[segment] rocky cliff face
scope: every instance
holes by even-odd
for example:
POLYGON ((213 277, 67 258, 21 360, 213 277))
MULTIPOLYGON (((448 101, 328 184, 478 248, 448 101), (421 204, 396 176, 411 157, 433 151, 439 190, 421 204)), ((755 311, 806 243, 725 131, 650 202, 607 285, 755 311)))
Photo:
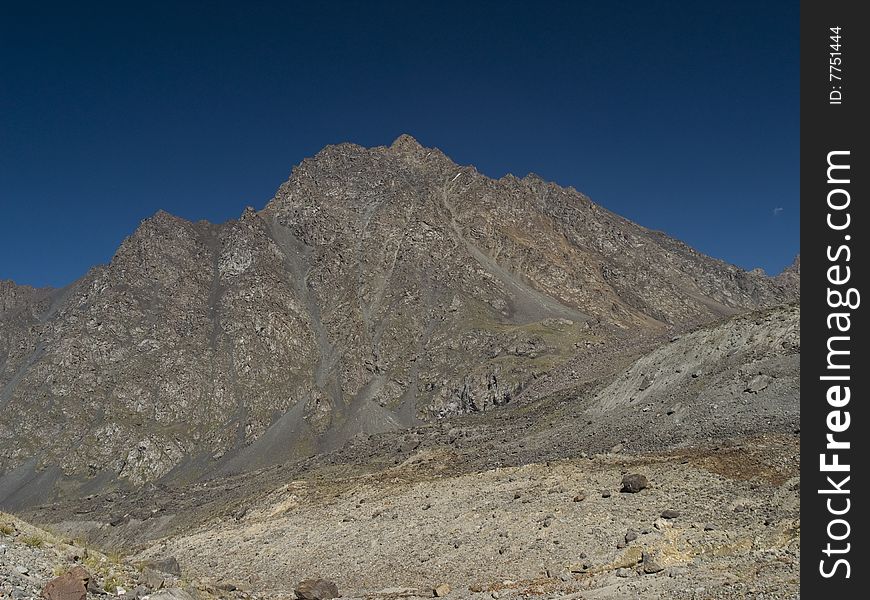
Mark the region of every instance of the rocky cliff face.
POLYGON ((800 274, 770 278, 706 257, 677 241, 613 215, 581 194, 532 177, 492 180, 403 135, 389 147, 330 146, 301 164, 262 211, 246 210, 239 220, 218 225, 188 222, 162 212, 147 220, 120 247, 109 265, 97 267, 65 290, 38 290, 0 283, 0 501, 23 487, 45 491, 64 478, 74 478, 83 489, 117 478, 134 483, 248 469, 337 447, 354 437, 460 413, 484 411, 511 401, 531 379, 552 369, 588 342, 600 343, 617 331, 644 334, 678 324, 693 323, 797 299, 800 274))

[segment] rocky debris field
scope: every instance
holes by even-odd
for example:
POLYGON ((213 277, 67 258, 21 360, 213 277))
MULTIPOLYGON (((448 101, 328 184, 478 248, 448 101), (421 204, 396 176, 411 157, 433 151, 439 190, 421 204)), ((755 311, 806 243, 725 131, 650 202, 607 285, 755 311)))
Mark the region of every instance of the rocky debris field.
MULTIPOLYGON (((242 590, 223 579, 212 583, 182 575, 181 567, 174 556, 135 560, 118 553, 105 553, 83 544, 29 524, 9 514, 0 513, 0 600, 98 600, 199 600, 269 598, 270 594, 257 594, 242 590)), ((301 580, 289 596, 303 600, 324 600, 338 597, 339 593, 335 583, 317 579, 301 580)))
POLYGON ((222 591, 184 577, 174 556, 133 562, 118 552, 105 553, 82 543, 33 526, 9 514, 0 513, 0 599, 25 600, 38 598, 48 600, 76 600, 117 598, 123 600, 187 600, 226 597, 222 591))
POLYGON ((455 457, 418 456, 378 475, 347 479, 290 482, 238 516, 215 520, 193 532, 166 539, 142 551, 140 557, 171 553, 190 570, 212 577, 225 577, 279 597, 287 592, 285 583, 310 572, 337 582, 344 595, 371 598, 389 597, 383 586, 406 589, 405 597, 430 597, 439 586, 449 586, 453 598, 577 597, 582 598, 792 598, 797 594, 799 546, 799 445, 796 437, 769 436, 742 440, 726 447, 637 456, 610 454, 452 476, 438 474, 455 457))
MULTIPOLYGON (((114 490, 34 507, 19 514, 29 521, 43 524, 61 540, 77 539, 124 554, 118 568, 125 594, 155 592, 147 562, 176 557, 182 576, 163 583, 195 598, 303 598, 339 594, 344 598, 579 598, 770 599, 799 597, 799 307, 787 306, 734 317, 640 347, 633 357, 631 346, 610 354, 610 367, 599 377, 566 377, 576 366, 568 363, 537 381, 542 388, 501 408, 401 430, 355 436, 340 449, 260 469, 183 483, 175 481, 114 490)), ((74 563, 56 564, 17 539, 11 552, 29 554, 18 561, 41 583, 74 563)), ((103 587, 111 572, 94 571, 96 587, 103 587)))
MULTIPOLYGON (((291 481, 247 501, 242 507, 225 506, 225 513, 129 550, 131 554, 116 567, 108 556, 97 576, 102 588, 108 576, 116 577, 127 593, 144 593, 149 572, 140 565, 169 556, 176 557, 183 575, 197 578, 195 584, 170 581, 194 597, 303 598, 300 581, 321 579, 336 585, 341 597, 375 599, 442 597, 463 598, 698 598, 797 598, 799 581, 799 436, 770 434, 734 440, 721 445, 632 455, 608 452, 577 458, 490 469, 469 473, 454 468, 462 454, 419 452, 381 472, 354 476, 333 466, 318 468, 305 479, 291 481)), ((26 568, 36 574, 32 590, 54 575, 71 550, 60 544, 34 549, 21 542, 21 532, 4 543, 26 568)), ((62 539, 95 524, 70 520, 50 526, 62 539)), ((123 529, 131 524, 103 524, 101 530, 123 529)), ((166 489, 166 495, 197 492, 166 489)))

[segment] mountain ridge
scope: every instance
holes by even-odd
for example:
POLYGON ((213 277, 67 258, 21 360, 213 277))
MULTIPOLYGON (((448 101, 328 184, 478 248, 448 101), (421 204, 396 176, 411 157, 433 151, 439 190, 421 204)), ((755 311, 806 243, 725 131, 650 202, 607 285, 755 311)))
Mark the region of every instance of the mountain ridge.
MULTIPOLYGON (((677 240, 635 224, 593 203, 588 197, 533 176, 491 179, 404 134, 389 146, 332 145, 298 165, 262 211, 247 208, 238 219, 219 224, 193 222, 159 211, 122 242, 109 264, 95 267, 69 287, 13 301, 34 314, 23 320, 0 315, 4 346, 0 351, 0 419, 18 425, 0 433, 0 480, 43 480, 49 489, 71 476, 82 489, 104 479, 137 485, 167 477, 197 477, 207 472, 247 469, 341 447, 349 439, 447 416, 488 410, 508 403, 532 380, 556 367, 586 343, 606 347, 621 331, 640 336, 798 299, 799 274, 779 279, 746 271, 704 255, 677 240)), ((9 483, 9 497, 22 487, 9 483)))

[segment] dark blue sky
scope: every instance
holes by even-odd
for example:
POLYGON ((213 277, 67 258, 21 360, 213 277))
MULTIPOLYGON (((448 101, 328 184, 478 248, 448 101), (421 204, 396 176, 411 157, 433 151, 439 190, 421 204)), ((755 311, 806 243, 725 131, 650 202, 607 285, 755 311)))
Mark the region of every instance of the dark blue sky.
POLYGON ((1 3, 0 18, 0 278, 35 285, 64 285, 83 275, 92 264, 106 262, 139 221, 161 208, 190 219, 221 221, 239 216, 246 204, 261 208, 298 162, 330 143, 387 144, 404 131, 493 177, 532 172, 585 193, 604 206, 646 226, 668 232, 704 252, 747 268, 760 266, 773 274, 788 264, 799 250, 798 2, 646 2, 298 2, 1 3))

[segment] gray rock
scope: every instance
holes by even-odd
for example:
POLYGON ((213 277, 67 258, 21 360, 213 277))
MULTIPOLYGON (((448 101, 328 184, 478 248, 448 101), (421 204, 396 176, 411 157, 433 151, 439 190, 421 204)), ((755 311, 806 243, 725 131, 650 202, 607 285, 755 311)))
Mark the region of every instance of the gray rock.
POLYGON ((659 560, 657 553, 644 551, 642 561, 644 573, 648 574, 652 574, 660 572, 664 569, 659 560))
POLYGON ((744 391, 750 393, 756 393, 766 388, 772 381, 771 376, 760 374, 752 378, 747 384, 744 391))
POLYGON ((323 579, 310 579, 301 581, 295 588, 294 591, 299 600, 327 600, 339 597, 339 591, 337 585, 333 582, 323 579))
POLYGON ((179 564, 177 560, 173 555, 165 558, 148 560, 143 562, 142 567, 147 567, 160 572, 177 576, 181 576, 182 572, 179 564))
POLYGON ((150 595, 150 600, 195 600, 191 594, 180 588, 167 588, 150 595))
POLYGON ((628 474, 623 477, 621 491, 623 493, 636 493, 648 487, 649 483, 646 476, 642 474, 628 474))
POLYGON ((139 576, 139 582, 152 590, 159 590, 164 586, 165 580, 165 574, 154 569, 154 568, 145 566, 139 576))

